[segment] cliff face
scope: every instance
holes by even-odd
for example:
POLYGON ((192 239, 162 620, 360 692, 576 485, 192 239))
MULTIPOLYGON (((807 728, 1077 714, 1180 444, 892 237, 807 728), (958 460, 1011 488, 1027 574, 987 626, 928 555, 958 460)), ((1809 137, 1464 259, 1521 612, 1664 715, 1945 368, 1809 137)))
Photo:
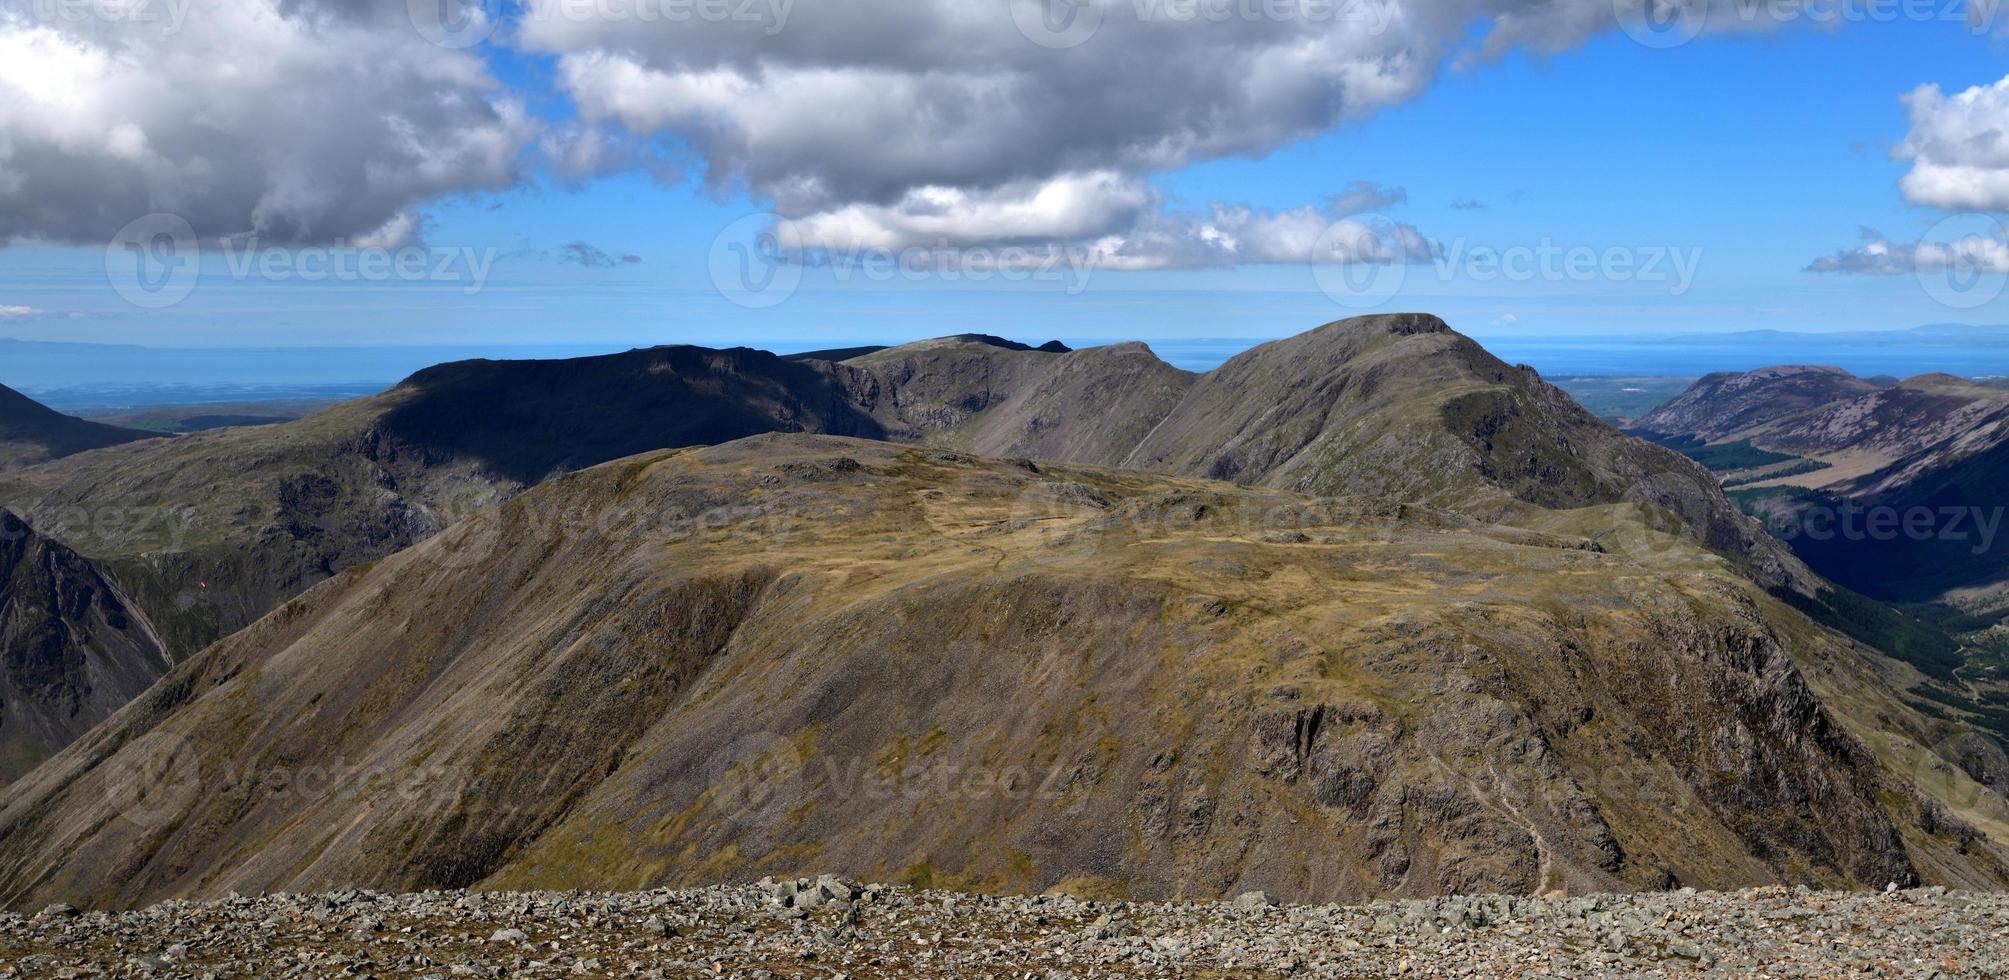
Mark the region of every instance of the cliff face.
POLYGON ((0 782, 15 779, 68 744, 149 686, 168 666, 159 642, 118 586, 82 557, 36 533, 11 513, 0 508, 0 782))
MULTIPOLYGON (((60 899, 105 908, 173 896, 354 887, 627 888, 820 871, 989 889, 1120 891, 1139 897, 1212 897, 1260 886, 1294 898, 1801 882, 1880 888, 1888 881, 2001 882, 1996 846, 1919 794, 1811 693, 1798 662, 1874 686, 1874 670, 1828 634, 1798 626, 1746 580, 1680 537, 1626 559, 1574 539, 1488 525, 1426 507, 1329 499, 1130 471, 999 461, 938 449, 808 436, 771 436, 622 460, 551 481, 408 550, 324 584, 202 654, 0 798, 0 895, 14 908, 60 899)), ((1864 695, 1890 739, 1918 720, 1864 695)))

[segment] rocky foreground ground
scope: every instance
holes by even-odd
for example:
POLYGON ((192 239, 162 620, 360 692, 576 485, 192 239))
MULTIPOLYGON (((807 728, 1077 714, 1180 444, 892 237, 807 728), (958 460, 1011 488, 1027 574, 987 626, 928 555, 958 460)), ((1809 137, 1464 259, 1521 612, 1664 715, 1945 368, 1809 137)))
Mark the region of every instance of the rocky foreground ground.
POLYGON ((1091 902, 1062 896, 995 897, 861 885, 827 877, 732 887, 627 894, 438 892, 400 895, 355 892, 167 903, 133 913, 84 912, 59 904, 32 915, 0 915, 0 977, 742 977, 985 977, 1008 978, 1321 976, 1579 977, 1678 976, 1705 973, 1741 977, 2009 977, 2009 897, 1925 889, 1876 895, 1765 888, 1736 893, 1678 893, 1538 899, 1497 896, 1439 898, 1358 906, 1279 906, 1258 892, 1221 904, 1091 902))

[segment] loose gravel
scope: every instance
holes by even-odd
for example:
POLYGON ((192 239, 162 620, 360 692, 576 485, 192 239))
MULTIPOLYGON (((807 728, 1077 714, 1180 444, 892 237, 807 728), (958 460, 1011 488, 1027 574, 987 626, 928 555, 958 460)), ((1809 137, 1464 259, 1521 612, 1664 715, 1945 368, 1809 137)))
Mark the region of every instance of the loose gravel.
POLYGON ((623 894, 435 892, 399 895, 356 892, 175 901, 132 912, 89 912, 57 904, 34 914, 0 914, 0 976, 193 978, 452 977, 1008 978, 1171 977, 1665 977, 1704 974, 1741 977, 2009 977, 2009 896, 1920 889, 1873 895, 1769 887, 1734 893, 1666 893, 1538 899, 1502 896, 1453 897, 1352 906, 1284 906, 1259 893, 1208 904, 1096 902, 1061 896, 995 897, 859 884, 827 876, 742 886, 623 894))

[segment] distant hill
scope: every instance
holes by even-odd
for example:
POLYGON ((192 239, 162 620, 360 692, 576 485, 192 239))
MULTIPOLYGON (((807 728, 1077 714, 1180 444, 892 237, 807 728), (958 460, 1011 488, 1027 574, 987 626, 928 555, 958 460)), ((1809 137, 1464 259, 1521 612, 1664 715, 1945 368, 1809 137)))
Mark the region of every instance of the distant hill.
MULTIPOLYGON (((943 448, 794 434, 638 455, 548 481, 411 549, 340 575, 178 667, 165 683, 0 796, 0 903, 23 910, 61 899, 98 910, 135 907, 172 897, 352 888, 631 889, 821 871, 986 890, 1219 898, 1258 884, 1297 900, 1802 883, 1881 889, 1886 882, 1998 887, 2007 880, 2001 845, 1970 825, 2002 801, 1923 754, 1953 729, 1895 699, 1905 670, 1815 628, 1699 546, 1678 536, 1621 556, 1576 537, 1535 533, 1395 500, 1333 499, 1132 470, 986 458, 943 448), (598 513, 637 518, 595 530, 548 518, 598 513), (238 774, 313 774, 282 792, 238 774)), ((1510 375, 1484 404, 1524 390, 1510 375)))
POLYGON ((159 438, 159 433, 115 427, 60 414, 9 388, 0 385, 0 470, 30 465, 94 449, 140 440, 159 438))
POLYGON ((1725 372, 1706 375, 1672 400, 1633 422, 1635 428, 1662 435, 1684 435, 1712 442, 1814 408, 1874 392, 1878 386, 1835 367, 1787 365, 1746 372, 1725 372))

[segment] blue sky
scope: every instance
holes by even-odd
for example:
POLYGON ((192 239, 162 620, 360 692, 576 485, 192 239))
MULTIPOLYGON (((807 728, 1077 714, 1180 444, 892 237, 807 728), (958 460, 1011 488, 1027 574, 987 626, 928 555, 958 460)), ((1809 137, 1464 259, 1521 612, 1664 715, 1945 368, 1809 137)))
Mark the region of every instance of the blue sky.
MULTIPOLYGON (((1706 36, 1670 50, 1651 50, 1616 32, 1596 33, 1564 50, 1444 66, 1433 84, 1311 137, 1140 172, 1159 209, 1176 212, 1227 202, 1283 213, 1368 181, 1390 194, 1373 211, 1430 238, 1438 257, 1400 264, 1400 284, 1360 302, 1335 302, 1314 265, 1286 262, 1022 270, 973 283, 935 269, 840 273, 796 266, 800 281, 783 297, 761 294, 748 309, 716 286, 722 241, 747 241, 774 201, 748 180, 725 192, 623 166, 566 178, 539 164, 513 185, 414 198, 429 267, 422 277, 303 274, 298 247, 235 270, 232 257, 210 252, 188 297, 163 309, 139 309, 109 286, 104 246, 17 241, 0 255, 0 337, 185 346, 850 343, 983 331, 1030 339, 1277 337, 1367 309, 1426 309, 1474 336, 1639 334, 1750 329, 1875 330, 1938 322, 2009 323, 2009 296, 1972 306, 1943 304, 1911 274, 1809 273, 1813 260, 1855 247, 1864 226, 1904 243, 1925 234, 1951 210, 1906 202, 1897 185, 1913 163, 1890 155, 1912 125, 1899 96, 1929 82, 1950 93, 1998 82, 2008 67, 2003 37, 1945 20, 1821 28, 1799 26, 1752 36, 1706 36), (1471 258, 1487 249, 1530 251, 1553 247, 1655 265, 1635 275, 1487 275, 1471 258)), ((557 56, 498 41, 477 49, 506 90, 523 98, 541 125, 562 127, 580 115, 556 79, 557 56)), ((688 173, 704 163, 671 133, 653 137, 688 173)), ((1990 231, 1986 211, 1955 220, 1957 233, 1990 231)))

